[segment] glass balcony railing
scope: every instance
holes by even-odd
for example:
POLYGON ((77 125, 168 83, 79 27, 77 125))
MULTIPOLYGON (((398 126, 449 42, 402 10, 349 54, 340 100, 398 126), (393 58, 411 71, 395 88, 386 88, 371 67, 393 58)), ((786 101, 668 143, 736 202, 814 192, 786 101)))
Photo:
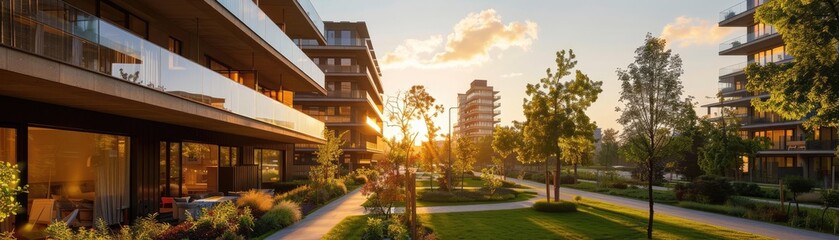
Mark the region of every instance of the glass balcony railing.
POLYGON ((273 48, 322 87, 325 85, 325 75, 317 65, 313 63, 309 57, 268 17, 252 0, 216 0, 226 9, 265 41, 273 48))
POLYGON ((325 32, 324 23, 318 13, 316 9, 313 5, 310 0, 298 0, 298 1, 304 10, 311 21, 312 21, 319 32, 319 34, 323 36, 325 32))
POLYGON ((746 0, 724 10, 720 12, 719 21, 724 21, 732 18, 738 15, 754 8, 763 4, 766 0, 746 0))
POLYGON ((735 64, 724 67, 719 70, 719 75, 722 76, 728 75, 734 73, 742 71, 747 67, 750 62, 743 62, 735 64))
POLYGON ((0 19, 0 26, 10 26, 10 28, 0 28, 3 45, 108 75, 118 79, 187 99, 237 114, 312 136, 320 136, 325 124, 311 117, 232 80, 224 75, 184 58, 121 28, 95 17, 59 0, 46 0, 9 10, 5 4, 0 19))
POLYGON ((318 65, 322 70, 325 73, 363 73, 361 69, 362 69, 361 66, 357 65, 318 65))
POLYGON ((719 50, 720 52, 735 48, 748 43, 761 39, 771 36, 777 35, 777 32, 770 32, 772 33, 757 34, 753 33, 749 33, 729 40, 724 42, 719 45, 719 50))

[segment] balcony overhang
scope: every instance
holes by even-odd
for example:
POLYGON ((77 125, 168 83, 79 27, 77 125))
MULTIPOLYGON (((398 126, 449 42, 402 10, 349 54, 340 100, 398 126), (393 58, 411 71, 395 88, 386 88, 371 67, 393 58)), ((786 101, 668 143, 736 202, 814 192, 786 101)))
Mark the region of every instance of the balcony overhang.
MULTIPOLYGON (((377 63, 374 54, 371 49, 364 45, 358 46, 354 45, 344 46, 332 45, 316 46, 305 45, 301 47, 308 56, 313 57, 342 57, 353 58, 359 61, 361 66, 373 66, 373 70, 368 72, 371 74, 361 73, 361 75, 355 75, 369 77, 370 85, 379 93, 384 93, 382 87, 380 70, 378 70, 377 63)), ((341 76, 334 73, 325 73, 329 76, 341 76)))
POLYGON ((761 155, 828 155, 832 156, 836 155, 834 150, 767 150, 765 151, 759 151, 758 154, 761 155))
POLYGON ((788 121, 786 122, 769 123, 757 124, 749 124, 741 126, 741 129, 758 129, 775 128, 788 126, 792 126, 799 125, 803 123, 803 121, 788 121))
POLYGON ((758 38, 736 46, 730 48, 719 52, 719 55, 745 55, 749 54, 771 47, 782 45, 783 41, 781 35, 777 33, 771 35, 758 38))
MULTIPOLYGON (((321 45, 325 45, 326 41, 324 35, 325 33, 320 31, 323 27, 323 23, 319 18, 316 13, 311 13, 315 15, 311 17, 300 1, 296 0, 264 0, 257 1, 260 8, 273 20, 280 26, 284 25, 286 34, 293 39, 316 39, 321 45)), ((311 11, 315 11, 313 8, 311 11)))
POLYGON ((325 89, 317 80, 308 75, 293 62, 292 56, 285 56, 254 32, 215 0, 192 1, 182 0, 161 1, 151 0, 136 0, 151 8, 155 12, 166 17, 166 22, 198 36, 205 48, 210 47, 216 52, 221 52, 228 58, 240 63, 249 63, 248 66, 230 66, 237 69, 256 69, 263 75, 279 80, 284 88, 297 92, 312 92, 325 94, 325 89))
POLYGON ((723 20, 719 22, 719 27, 747 27, 752 25, 755 23, 754 16, 756 7, 736 15, 723 20))
POLYGON ((751 100, 755 98, 766 98, 770 96, 767 94, 763 94, 756 96, 752 96, 740 98, 738 99, 728 100, 721 102, 712 103, 700 106, 703 107, 711 108, 714 107, 747 107, 751 105, 751 100))
POLYGON ((0 89, 0 95, 63 106, 134 118, 231 134, 247 136, 286 143, 324 143, 321 137, 309 135, 226 111, 170 94, 142 86, 109 76, 79 68, 6 47, 0 46, 0 89))

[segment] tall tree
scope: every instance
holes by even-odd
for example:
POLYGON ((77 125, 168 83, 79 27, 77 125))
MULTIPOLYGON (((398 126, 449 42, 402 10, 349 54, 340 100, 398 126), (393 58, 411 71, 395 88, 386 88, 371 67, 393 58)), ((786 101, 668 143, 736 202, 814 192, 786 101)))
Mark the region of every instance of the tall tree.
POLYGON ((745 69, 748 80, 746 87, 752 93, 769 93, 768 99, 753 99, 752 104, 757 111, 774 112, 787 119, 804 119, 804 126, 810 129, 821 126, 839 127, 839 88, 839 38, 839 0, 773 0, 765 3, 756 10, 755 18, 761 22, 775 27, 784 40, 786 53, 795 58, 789 63, 777 65, 770 62, 763 66, 752 64, 745 69))
POLYGON ((405 175, 404 183, 405 193, 405 211, 410 232, 412 237, 416 237, 416 202, 415 173, 411 168, 417 165, 414 160, 417 154, 414 151, 414 145, 417 134, 412 132, 411 126, 414 121, 422 119, 424 113, 429 114, 433 112, 436 107, 434 104, 434 100, 425 90, 423 86, 415 85, 406 93, 398 93, 389 100, 386 106, 387 117, 390 122, 398 127, 403 138, 390 146, 401 149, 405 152, 404 159, 400 158, 394 158, 393 160, 397 167, 393 170, 398 175, 400 169, 405 169, 405 175), (399 167, 401 164, 404 168, 399 167))
POLYGON ((596 160, 599 165, 604 166, 613 166, 618 160, 620 158, 618 150, 619 148, 619 144, 618 137, 619 131, 612 128, 607 128, 609 129, 604 130, 604 134, 600 140, 601 148, 596 155, 596 160))
POLYGON ((465 137, 460 137, 456 139, 455 151, 456 155, 455 162, 453 167, 461 176, 461 190, 463 190, 464 182, 464 173, 467 171, 472 171, 474 167, 476 160, 477 150, 473 142, 469 138, 465 137))
POLYGON ((500 162, 498 171, 501 172, 502 178, 506 181, 507 165, 506 161, 522 144, 521 132, 515 125, 513 126, 504 126, 506 127, 496 126, 493 133, 492 147, 494 151, 500 155, 500 162))
POLYGON ((617 75, 621 85, 621 96, 619 100, 625 106, 615 109, 622 114, 617 121, 624 126, 625 152, 628 159, 637 161, 644 165, 647 171, 649 210, 647 237, 652 239, 654 211, 653 192, 652 188, 658 162, 672 149, 674 142, 674 135, 682 117, 680 113, 684 107, 688 106, 682 98, 682 85, 680 79, 682 72, 682 61, 678 54, 674 55, 667 49, 665 40, 655 37, 648 33, 645 40, 644 44, 636 49, 635 61, 628 65, 627 69, 617 69, 617 75))
POLYGON ((485 137, 480 137, 475 140, 474 143, 476 150, 476 164, 482 168, 486 166, 494 164, 493 158, 496 158, 496 154, 492 147, 493 136, 483 136, 485 137))
MULTIPOLYGON (((601 90, 602 81, 593 81, 579 70, 575 70, 577 62, 573 50, 563 50, 556 53, 556 69, 553 73, 550 68, 546 70, 547 76, 541 79, 539 83, 527 85, 526 93, 529 98, 524 100, 523 108, 526 119, 523 130, 528 156, 544 158, 547 166, 547 158, 552 157, 556 158, 556 170, 554 176, 555 188, 554 200, 559 202, 560 181, 562 151, 559 145, 560 139, 581 135, 592 136, 594 127, 585 111, 596 100, 601 90), (573 78, 566 81, 562 79, 571 75, 575 71, 573 78)), ((549 182, 546 178, 546 193, 550 197, 549 182)), ((546 172, 546 177, 550 175, 546 172)))
POLYGON ((426 137, 428 140, 422 146, 422 152, 423 168, 432 174, 429 181, 432 190, 433 186, 434 175, 436 172, 437 161, 440 156, 438 147, 435 140, 440 128, 435 124, 434 119, 445 110, 442 104, 435 104, 436 99, 433 97, 426 91, 424 86, 416 85, 409 90, 407 97, 416 108, 418 117, 424 122, 426 129, 426 137))

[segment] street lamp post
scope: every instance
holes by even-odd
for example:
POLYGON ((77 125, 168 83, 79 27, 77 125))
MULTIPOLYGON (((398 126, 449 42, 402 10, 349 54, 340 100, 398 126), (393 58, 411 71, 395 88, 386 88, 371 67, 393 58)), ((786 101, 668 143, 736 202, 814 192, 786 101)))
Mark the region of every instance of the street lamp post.
POLYGON ((448 146, 449 144, 448 155, 448 166, 446 175, 447 179, 447 183, 450 190, 451 189, 452 177, 452 134, 451 119, 452 113, 450 112, 454 109, 458 109, 458 107, 450 107, 448 111, 449 118, 448 123, 449 129, 448 146))

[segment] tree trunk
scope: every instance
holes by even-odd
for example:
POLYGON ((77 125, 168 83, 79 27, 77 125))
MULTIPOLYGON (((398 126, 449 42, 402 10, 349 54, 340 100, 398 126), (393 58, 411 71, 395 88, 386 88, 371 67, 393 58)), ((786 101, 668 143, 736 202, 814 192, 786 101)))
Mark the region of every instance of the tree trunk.
POLYGON ((574 174, 575 182, 577 178, 578 180, 577 168, 578 170, 578 164, 576 163, 574 163, 574 174))
POLYGON ((560 194, 561 178, 560 180, 561 172, 561 168, 562 162, 560 158, 561 154, 560 152, 556 152, 555 154, 557 163, 556 166, 556 173, 554 177, 555 185, 555 189, 554 200, 557 202, 561 201, 560 200, 560 194))
POLYGON ((550 176, 548 168, 548 163, 549 163, 546 159, 545 166, 545 180, 546 196, 547 202, 549 202, 551 201, 551 197, 549 177, 550 176))
POLYGON ((648 161, 648 188, 649 210, 649 214, 647 234, 647 239, 652 239, 653 228, 654 214, 654 210, 653 187, 652 189, 653 181, 653 172, 654 170, 653 159, 649 158, 648 161))
POLYGON ((460 188, 461 186, 461 191, 463 191, 464 187, 463 189, 464 185, 464 174, 465 173, 461 172, 461 184, 460 188))

